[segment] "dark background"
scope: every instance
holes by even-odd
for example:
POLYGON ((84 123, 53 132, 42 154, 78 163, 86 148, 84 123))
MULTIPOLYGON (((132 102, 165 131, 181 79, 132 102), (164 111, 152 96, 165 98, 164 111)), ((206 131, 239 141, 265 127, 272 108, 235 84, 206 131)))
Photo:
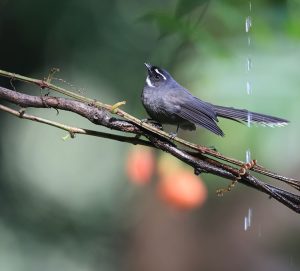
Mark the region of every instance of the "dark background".
MULTIPOLYGON (((242 126, 228 121, 221 121, 220 125, 226 134, 226 138, 219 138, 201 129, 194 134, 181 132, 180 136, 201 144, 215 147, 224 154, 245 160, 245 151, 250 148, 252 156, 266 166, 285 175, 300 179, 299 164, 299 115, 300 1, 265 0, 252 2, 251 12, 248 1, 221 1, 189 0, 167 1, 117 0, 113 1, 1 0, 0 8, 1 69, 37 78, 45 78, 52 67, 60 67, 60 73, 55 77, 65 79, 69 85, 55 79, 53 82, 74 90, 79 89, 86 96, 110 103, 126 100, 125 110, 141 118, 146 117, 140 102, 140 93, 146 77, 143 62, 148 61, 168 69, 179 82, 198 96, 213 103, 251 109, 289 119, 292 123, 284 128, 263 128, 242 126), (249 34, 245 33, 245 19, 251 15, 253 23, 249 34), (246 93, 247 79, 253 87, 252 96, 246 93), (252 59, 252 69, 247 73, 246 58, 252 59), (252 40, 249 47, 247 42, 248 34, 252 40)), ((299 226, 299 216, 279 203, 256 191, 240 185, 220 199, 215 194, 215 189, 226 186, 228 182, 213 176, 202 176, 208 188, 208 199, 203 207, 189 212, 178 212, 164 205, 156 196, 154 185, 138 188, 127 182, 124 167, 129 146, 103 139, 77 136, 75 140, 62 141, 63 132, 54 128, 17 119, 0 111, 0 270, 7 270, 261 270, 299 270, 299 226), (253 212, 252 226, 244 231, 244 218, 250 208, 253 212)), ((68 113, 62 112, 29 109, 27 112, 79 127, 95 128, 85 120, 68 113)), ((41 90, 32 86, 12 82, 17 90, 40 96, 41 90)), ((0 77, 1 86, 11 87, 9 80, 0 77)))

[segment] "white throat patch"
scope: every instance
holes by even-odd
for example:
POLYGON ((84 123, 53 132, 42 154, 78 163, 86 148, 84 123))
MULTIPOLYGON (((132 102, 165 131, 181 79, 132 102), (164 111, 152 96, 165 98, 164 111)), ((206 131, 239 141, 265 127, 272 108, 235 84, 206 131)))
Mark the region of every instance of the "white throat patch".
POLYGON ((158 69, 155 69, 156 72, 162 76, 165 81, 167 79, 161 72, 160 73, 158 69))
POLYGON ((151 82, 150 77, 149 79, 149 75, 148 77, 147 75, 146 82, 149 87, 155 87, 151 82))

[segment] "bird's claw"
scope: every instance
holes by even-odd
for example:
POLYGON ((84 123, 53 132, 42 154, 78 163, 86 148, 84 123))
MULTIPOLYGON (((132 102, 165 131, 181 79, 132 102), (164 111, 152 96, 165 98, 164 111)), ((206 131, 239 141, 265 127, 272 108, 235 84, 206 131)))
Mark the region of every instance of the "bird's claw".
POLYGON ((146 123, 151 125, 160 130, 163 130, 163 128, 162 124, 152 119, 145 118, 141 120, 141 125, 143 125, 143 123, 146 123))
POLYGON ((176 136, 177 138, 177 133, 175 132, 173 132, 169 134, 171 140, 173 140, 176 136))

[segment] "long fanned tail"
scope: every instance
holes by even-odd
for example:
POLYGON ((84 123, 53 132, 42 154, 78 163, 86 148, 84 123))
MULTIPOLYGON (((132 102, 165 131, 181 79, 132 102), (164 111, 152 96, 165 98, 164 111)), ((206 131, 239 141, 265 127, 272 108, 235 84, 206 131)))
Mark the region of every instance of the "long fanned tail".
POLYGON ((287 125, 289 121, 284 119, 267 115, 259 113, 251 112, 247 110, 243 109, 237 109, 230 107, 225 107, 221 106, 213 105, 215 111, 218 117, 226 118, 240 122, 245 122, 243 123, 251 122, 259 124, 264 126, 275 127, 279 127, 287 125))

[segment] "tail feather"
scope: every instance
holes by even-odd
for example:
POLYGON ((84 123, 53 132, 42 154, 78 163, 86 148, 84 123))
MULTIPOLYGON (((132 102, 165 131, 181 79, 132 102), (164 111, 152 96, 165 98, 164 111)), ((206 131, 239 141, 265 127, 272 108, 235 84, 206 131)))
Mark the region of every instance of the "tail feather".
POLYGON ((288 125, 289 121, 284 119, 267 115, 259 113, 251 112, 247 110, 243 109, 237 109, 230 107, 225 107, 221 106, 213 105, 215 111, 218 117, 226 118, 229 119, 240 122, 249 123, 256 123, 264 126, 277 127, 288 125))

